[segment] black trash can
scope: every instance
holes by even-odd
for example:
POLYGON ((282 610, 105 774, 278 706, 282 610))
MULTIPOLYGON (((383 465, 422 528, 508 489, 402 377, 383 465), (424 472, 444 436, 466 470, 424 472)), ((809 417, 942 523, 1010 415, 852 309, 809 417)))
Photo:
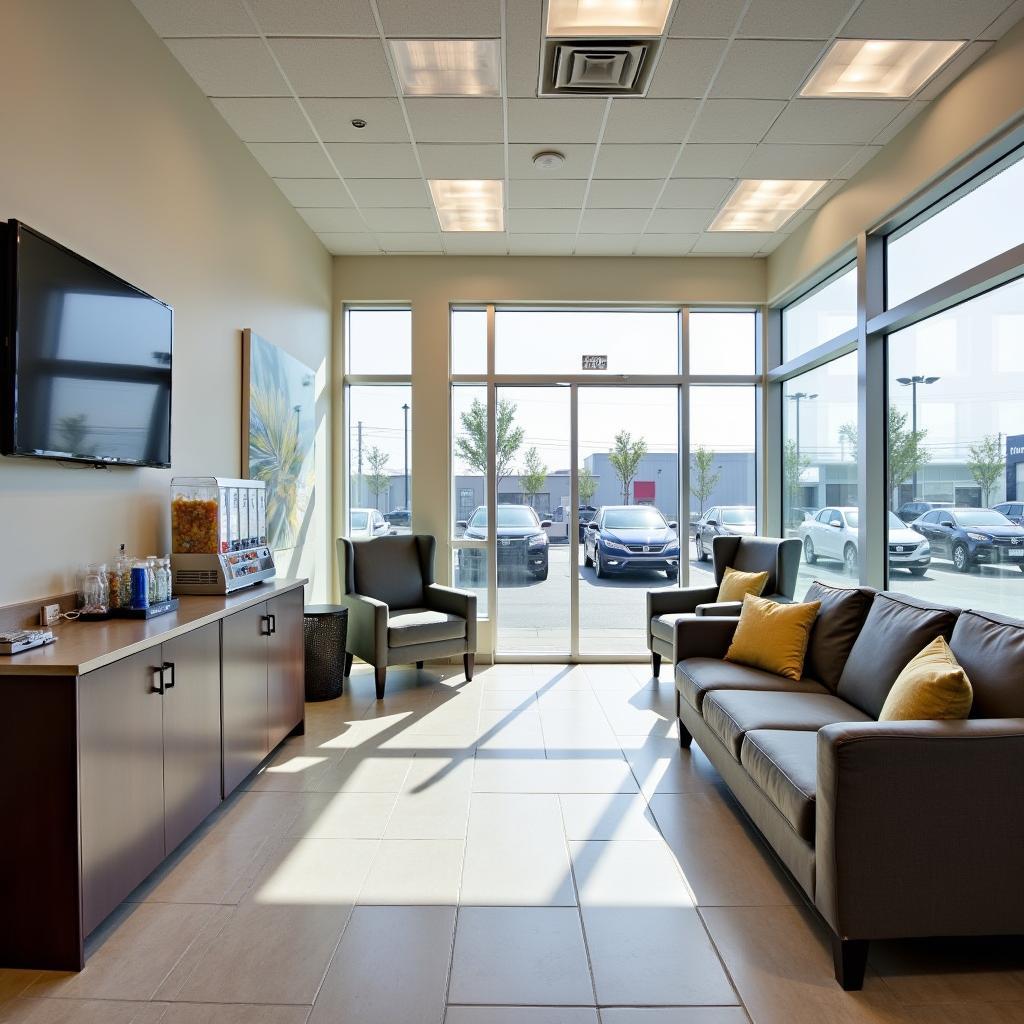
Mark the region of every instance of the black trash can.
POLYGON ((305 669, 305 698, 309 703, 334 699, 342 694, 347 632, 347 609, 338 605, 315 605, 304 608, 305 669))

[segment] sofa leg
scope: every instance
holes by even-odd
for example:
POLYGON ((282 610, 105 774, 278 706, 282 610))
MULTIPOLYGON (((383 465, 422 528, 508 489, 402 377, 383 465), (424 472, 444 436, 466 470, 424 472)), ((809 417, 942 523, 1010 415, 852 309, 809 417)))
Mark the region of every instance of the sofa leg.
POLYGON ((693 739, 692 735, 683 724, 682 720, 677 718, 677 724, 679 731, 679 741, 681 749, 688 749, 691 745, 693 739))
POLYGON ((416 669, 421 671, 424 667, 424 661, 420 660, 415 663, 416 665, 416 669))
POLYGON ((660 671, 662 656, 652 651, 651 656, 651 660, 652 674, 654 678, 658 678, 660 674, 660 671))
POLYGON ((475 655, 471 653, 466 653, 463 658, 464 666, 464 673, 467 681, 471 681, 473 677, 475 662, 475 655))
POLYGON ((869 940, 842 939, 833 933, 831 937, 836 981, 846 991, 860 991, 863 986, 868 954, 869 940))
POLYGON ((386 667, 382 666, 375 669, 376 698, 379 700, 383 699, 385 691, 386 675, 386 667))
POLYGON ((346 652, 344 658, 344 669, 343 674, 345 678, 349 677, 351 673, 353 662, 353 654, 349 652, 346 652))

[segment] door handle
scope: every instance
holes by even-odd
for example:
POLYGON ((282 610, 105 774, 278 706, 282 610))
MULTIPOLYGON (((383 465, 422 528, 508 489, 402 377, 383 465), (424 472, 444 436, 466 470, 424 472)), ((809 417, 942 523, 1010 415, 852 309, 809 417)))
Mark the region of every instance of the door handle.
POLYGON ((170 670, 170 682, 167 682, 163 685, 165 690, 173 688, 176 684, 175 669, 175 664, 172 662, 164 662, 161 666, 161 677, 163 680, 163 674, 165 670, 170 670))
POLYGON ((152 688, 150 692, 160 694, 165 694, 164 665, 151 669, 156 674, 158 674, 159 682, 152 688))

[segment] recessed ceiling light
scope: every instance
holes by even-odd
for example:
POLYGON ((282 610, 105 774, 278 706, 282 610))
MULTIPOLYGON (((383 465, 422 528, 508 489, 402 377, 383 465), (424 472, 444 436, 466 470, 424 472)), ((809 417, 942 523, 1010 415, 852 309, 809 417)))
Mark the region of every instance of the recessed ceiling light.
POLYGON ((431 194, 440 222, 442 231, 503 231, 503 184, 502 180, 432 179, 429 183, 431 194))
POLYGON ((548 0, 547 25, 547 37, 578 36, 600 37, 605 36, 658 36, 663 33, 671 5, 671 0, 548 0))
POLYGON ((391 40, 390 45, 403 92, 407 96, 498 96, 500 91, 500 63, 498 41, 492 39, 416 40, 391 40))
POLYGON ((761 232, 778 230, 827 183, 822 180, 740 180, 709 227, 708 231, 754 231, 761 232))
POLYGON ((544 170, 552 170, 560 167, 564 164, 565 160, 564 154, 557 151, 542 151, 535 154, 532 159, 533 164, 539 169, 544 170))
POLYGON ((838 39, 819 63, 799 94, 806 97, 907 98, 913 96, 945 63, 966 44, 962 41, 880 40, 838 39))

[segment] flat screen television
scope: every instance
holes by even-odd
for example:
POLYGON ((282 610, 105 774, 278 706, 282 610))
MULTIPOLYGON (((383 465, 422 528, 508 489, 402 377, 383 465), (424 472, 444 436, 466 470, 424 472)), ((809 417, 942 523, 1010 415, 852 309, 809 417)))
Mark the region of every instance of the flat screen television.
POLYGON ((0 378, 0 450, 4 454, 72 460, 96 464, 170 467, 173 312, 172 308, 15 219, 4 225, 2 277, 2 360, 0 378))

